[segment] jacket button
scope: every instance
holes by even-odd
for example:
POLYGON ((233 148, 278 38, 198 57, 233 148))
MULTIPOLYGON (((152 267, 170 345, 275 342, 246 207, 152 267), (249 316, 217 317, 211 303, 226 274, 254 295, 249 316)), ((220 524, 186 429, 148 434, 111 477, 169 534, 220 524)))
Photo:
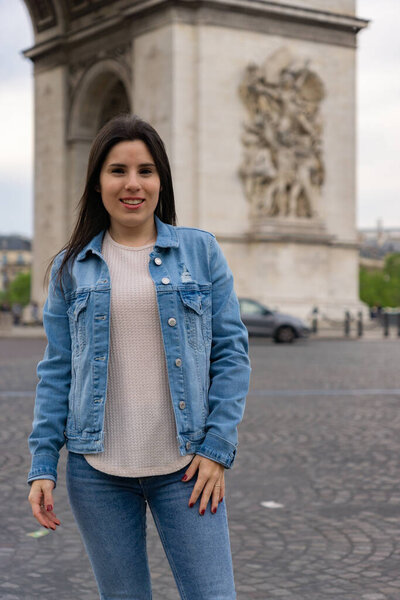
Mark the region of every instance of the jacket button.
POLYGON ((160 257, 156 257, 154 260, 155 264, 157 265, 161 265, 162 263, 162 259, 160 257))
POLYGON ((185 446, 187 450, 190 450, 191 446, 191 443, 188 441, 185 446))
POLYGON ((179 407, 182 411, 184 409, 186 405, 184 401, 180 401, 179 403, 179 407))
POLYGON ((178 357, 175 361, 176 366, 179 367, 182 365, 182 360, 179 358, 178 357))
POLYGON ((166 285, 170 283, 170 279, 167 277, 165 277, 161 279, 162 283, 166 285))
POLYGON ((172 327, 176 325, 176 319, 172 317, 168 319, 168 325, 170 325, 172 327))

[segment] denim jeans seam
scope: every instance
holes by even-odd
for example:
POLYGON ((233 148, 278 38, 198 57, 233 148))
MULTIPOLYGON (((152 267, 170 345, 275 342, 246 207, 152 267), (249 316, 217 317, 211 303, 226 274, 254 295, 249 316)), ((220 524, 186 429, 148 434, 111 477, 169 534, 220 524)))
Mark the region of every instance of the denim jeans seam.
MULTIPOLYGON (((147 545, 147 537, 146 524, 147 520, 146 509, 146 504, 147 502, 145 497, 144 496, 145 503, 144 501, 144 506, 142 512, 142 530, 144 541, 144 547, 145 559, 147 564, 148 572, 149 570, 148 558, 147 545)), ((153 596, 152 591, 152 587, 150 573, 147 574, 149 574, 150 582, 150 595, 149 600, 152 600, 153 596)))
POLYGON ((154 513, 149 503, 152 515, 157 527, 159 534, 161 540, 166 554, 170 565, 176 579, 181 597, 182 600, 189 600, 186 595, 184 591, 183 584, 176 568, 173 558, 168 549, 167 542, 162 530, 161 524, 155 511, 154 513))

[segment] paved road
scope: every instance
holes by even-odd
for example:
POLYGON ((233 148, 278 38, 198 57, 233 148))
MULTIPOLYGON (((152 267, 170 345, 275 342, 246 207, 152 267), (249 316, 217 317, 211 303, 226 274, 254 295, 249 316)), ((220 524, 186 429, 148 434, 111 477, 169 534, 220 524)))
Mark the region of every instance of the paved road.
MULTIPOLYGON (((234 468, 227 473, 227 500, 238 600, 400 600, 400 343, 395 339, 384 341, 305 341, 289 346, 278 346, 268 341, 251 340, 252 387, 240 433, 240 447, 234 468)), ((26 534, 38 529, 26 500, 28 489, 25 479, 29 466, 26 440, 31 424, 36 363, 41 358, 45 343, 42 339, 1 339, 0 344, 0 497, 1 504, 0 574, 0 599, 5 600, 97 600, 96 586, 67 502, 64 481, 65 451, 60 463, 60 478, 56 493, 57 512, 63 525, 57 532, 35 539, 26 534)), ((155 600, 178 600, 178 594, 153 524, 149 517, 148 543, 155 600)))

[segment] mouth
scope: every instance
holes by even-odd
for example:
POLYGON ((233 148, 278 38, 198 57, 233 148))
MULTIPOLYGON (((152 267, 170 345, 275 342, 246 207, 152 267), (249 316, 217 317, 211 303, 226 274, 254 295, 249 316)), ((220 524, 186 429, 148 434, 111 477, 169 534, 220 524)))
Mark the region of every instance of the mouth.
POLYGON ((145 200, 142 198, 120 198, 120 202, 126 206, 130 208, 137 208, 141 206, 144 202, 145 200))

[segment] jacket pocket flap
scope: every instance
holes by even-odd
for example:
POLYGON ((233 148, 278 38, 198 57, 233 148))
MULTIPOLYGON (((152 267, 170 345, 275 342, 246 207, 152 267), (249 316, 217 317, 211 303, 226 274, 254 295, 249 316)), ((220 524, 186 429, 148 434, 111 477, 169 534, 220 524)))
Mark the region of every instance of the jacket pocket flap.
POLYGON ((202 300, 202 296, 200 292, 191 290, 186 291, 181 289, 179 291, 182 302, 185 306, 194 311, 199 315, 203 314, 202 300))
POLYGON ((72 318, 75 320, 77 320, 79 314, 86 306, 88 302, 89 297, 89 293, 87 293, 83 296, 78 296, 72 304, 71 304, 67 310, 67 314, 72 318))

